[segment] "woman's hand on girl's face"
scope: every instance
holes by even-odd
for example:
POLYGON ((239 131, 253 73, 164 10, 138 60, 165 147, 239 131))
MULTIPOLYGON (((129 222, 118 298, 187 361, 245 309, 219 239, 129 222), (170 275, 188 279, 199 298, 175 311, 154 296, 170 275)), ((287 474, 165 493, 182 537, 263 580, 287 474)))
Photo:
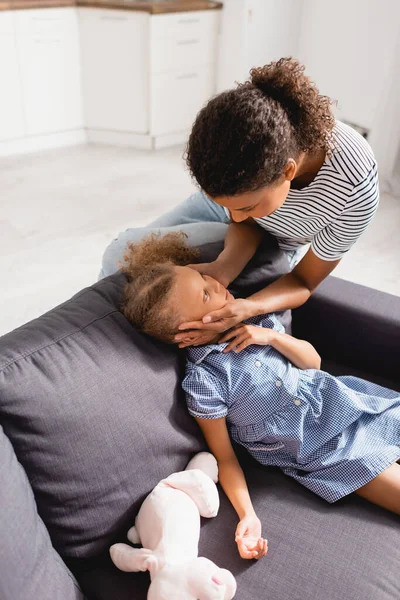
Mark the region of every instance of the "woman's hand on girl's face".
POLYGON ((183 348, 191 346, 196 346, 208 344, 213 344, 217 343, 220 336, 220 334, 213 331, 195 329, 193 330, 184 331, 175 336, 175 340, 180 342, 178 345, 179 348, 183 348))
POLYGON ((184 347, 190 345, 199 345, 213 342, 207 341, 199 342, 198 340, 203 332, 207 331, 210 335, 211 340, 211 333, 218 334, 228 330, 251 316, 251 304, 248 300, 239 299, 228 301, 223 308, 214 311, 204 316, 202 321, 196 321, 184 323, 179 326, 179 330, 185 330, 175 336, 175 340, 186 344, 178 347, 184 347), (193 343, 185 343, 184 340, 190 337, 193 343), (198 330, 198 338, 195 338, 195 330, 198 330))
POLYGON ((229 285, 230 281, 229 276, 225 273, 222 265, 216 261, 215 262, 191 264, 187 266, 197 271, 203 275, 207 275, 215 279, 225 287, 229 285))
POLYGON ((242 517, 237 527, 235 535, 235 540, 238 546, 238 550, 241 557, 245 559, 259 559, 266 555, 268 550, 268 541, 261 537, 261 523, 256 515, 242 517))

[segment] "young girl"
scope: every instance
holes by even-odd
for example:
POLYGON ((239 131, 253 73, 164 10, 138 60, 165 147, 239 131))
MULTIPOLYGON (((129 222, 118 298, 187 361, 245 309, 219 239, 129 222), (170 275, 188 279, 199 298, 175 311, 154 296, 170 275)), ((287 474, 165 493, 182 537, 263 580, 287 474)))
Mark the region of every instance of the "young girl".
MULTIPOLYGON (((217 344, 189 348, 187 355, 186 375, 182 384, 185 391, 189 411, 199 424, 211 451, 217 458, 221 485, 232 503, 240 520, 235 534, 240 555, 244 558, 260 558, 267 553, 267 541, 261 537, 261 524, 254 511, 244 476, 231 444, 230 438, 243 446, 262 464, 277 466, 285 473, 331 503, 353 492, 395 513, 400 515, 400 465, 395 463, 400 456, 400 394, 367 381, 352 376, 334 377, 320 370, 321 360, 311 343, 288 336, 274 314, 251 318, 222 335, 217 344)), ((123 308, 124 315, 140 330, 165 342, 173 343, 180 323, 201 319, 208 312, 222 308, 232 297, 229 291, 216 280, 188 266, 196 257, 196 252, 185 244, 184 234, 171 233, 162 238, 153 235, 136 245, 131 244, 125 257, 124 270, 128 277, 123 308)))

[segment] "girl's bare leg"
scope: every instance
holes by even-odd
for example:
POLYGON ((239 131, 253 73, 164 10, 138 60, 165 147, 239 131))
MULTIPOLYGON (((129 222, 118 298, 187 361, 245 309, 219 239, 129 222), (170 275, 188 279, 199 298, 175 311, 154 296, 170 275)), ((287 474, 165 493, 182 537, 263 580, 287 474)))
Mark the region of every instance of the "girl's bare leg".
POLYGON ((400 465, 396 462, 389 467, 367 484, 355 491, 355 493, 363 497, 369 501, 394 513, 400 515, 400 465))

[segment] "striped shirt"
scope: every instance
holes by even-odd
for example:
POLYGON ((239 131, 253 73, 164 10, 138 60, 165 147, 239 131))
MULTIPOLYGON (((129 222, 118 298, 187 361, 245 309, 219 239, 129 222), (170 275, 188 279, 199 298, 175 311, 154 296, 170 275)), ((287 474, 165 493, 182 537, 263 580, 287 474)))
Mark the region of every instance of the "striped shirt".
POLYGON ((373 218, 379 204, 379 190, 377 166, 371 147, 363 137, 349 126, 337 121, 334 130, 335 146, 312 182, 301 190, 291 189, 283 205, 267 217, 255 219, 260 225, 276 237, 280 247, 287 252, 293 251, 306 244, 310 244, 314 254, 322 260, 333 261, 340 259, 352 246, 366 229, 373 218))

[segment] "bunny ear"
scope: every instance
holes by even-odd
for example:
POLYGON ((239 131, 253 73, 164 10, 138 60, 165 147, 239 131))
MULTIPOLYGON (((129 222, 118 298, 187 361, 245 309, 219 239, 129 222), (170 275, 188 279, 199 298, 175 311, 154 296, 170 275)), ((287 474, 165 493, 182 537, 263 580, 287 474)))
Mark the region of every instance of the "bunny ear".
POLYGON ((153 572, 153 570, 157 568, 158 564, 157 559, 151 550, 143 548, 133 548, 126 544, 121 543, 115 544, 110 548, 110 555, 113 562, 119 569, 125 572, 129 572, 148 571, 153 572))

